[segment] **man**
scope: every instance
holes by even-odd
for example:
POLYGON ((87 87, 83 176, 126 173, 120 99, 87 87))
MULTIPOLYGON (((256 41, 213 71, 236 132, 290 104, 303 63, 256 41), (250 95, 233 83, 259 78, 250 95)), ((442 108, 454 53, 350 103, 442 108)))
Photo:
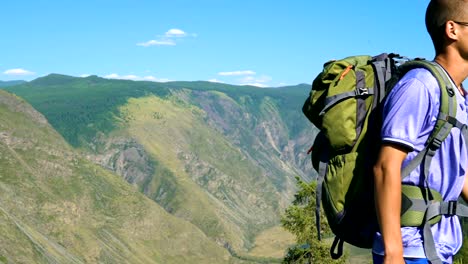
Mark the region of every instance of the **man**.
MULTIPOLYGON (((433 129, 439 112, 440 89, 435 78, 426 69, 415 69, 408 72, 393 89, 386 100, 383 111, 383 125, 381 133, 383 144, 380 151, 378 161, 374 167, 376 207, 380 230, 376 235, 373 249, 374 263, 396 264, 407 263, 429 263, 425 254, 423 231, 416 227, 400 227, 401 197, 401 183, 420 186, 426 182, 433 189, 441 193, 444 201, 456 200, 461 194, 467 202, 468 194, 468 181, 464 180, 467 172, 468 156, 464 138, 460 129, 454 127, 433 158, 428 175, 421 181, 421 167, 417 168, 402 180, 401 169, 423 149, 425 143, 433 129)), ((456 87, 457 107, 456 119, 466 125, 468 101, 461 83, 468 77, 468 0, 431 0, 426 11, 426 26, 433 42, 436 54, 434 61, 440 65, 456 87)), ((445 263, 451 263, 453 255, 460 249, 463 240, 460 222, 456 216, 442 216, 442 219, 431 228, 439 258, 445 263)))

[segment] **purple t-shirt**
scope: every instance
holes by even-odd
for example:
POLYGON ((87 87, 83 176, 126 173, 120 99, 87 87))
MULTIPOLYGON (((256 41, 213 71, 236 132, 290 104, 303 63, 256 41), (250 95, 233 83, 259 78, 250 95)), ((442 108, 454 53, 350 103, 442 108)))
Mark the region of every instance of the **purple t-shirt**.
MULTIPOLYGON (((390 93, 384 105, 383 114, 383 124, 381 135, 384 142, 400 144, 406 146, 411 149, 403 163, 405 167, 424 147, 424 145, 434 127, 439 111, 440 89, 436 80, 429 71, 422 69, 414 69, 407 73, 399 82, 390 93)), ((465 171, 468 161, 465 140, 458 128, 453 128, 433 158, 431 164, 428 177, 430 187, 440 192, 445 201, 457 200, 461 193, 464 182, 465 171)), ((442 216, 441 221, 431 227, 439 257, 445 262, 451 263, 453 255, 460 249, 463 239, 461 227, 458 217, 442 216)), ((405 257, 425 258, 422 237, 423 232, 421 228, 411 227, 402 227, 402 237, 405 257)), ((468 99, 464 98, 459 91, 455 89, 458 104, 456 118, 463 123, 467 123, 467 113, 468 99)), ((420 165, 407 177, 403 179, 403 183, 410 183, 415 186, 420 184, 420 171, 424 169, 420 165)), ((381 234, 377 233, 372 252, 383 255, 384 249, 381 234)))

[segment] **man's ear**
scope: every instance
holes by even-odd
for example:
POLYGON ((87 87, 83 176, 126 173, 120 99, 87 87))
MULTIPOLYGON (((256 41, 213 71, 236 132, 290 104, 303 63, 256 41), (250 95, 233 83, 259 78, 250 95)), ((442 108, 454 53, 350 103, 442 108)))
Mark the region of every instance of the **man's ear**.
POLYGON ((455 40, 458 39, 458 29, 455 22, 450 20, 445 23, 445 34, 447 38, 451 40, 455 40))

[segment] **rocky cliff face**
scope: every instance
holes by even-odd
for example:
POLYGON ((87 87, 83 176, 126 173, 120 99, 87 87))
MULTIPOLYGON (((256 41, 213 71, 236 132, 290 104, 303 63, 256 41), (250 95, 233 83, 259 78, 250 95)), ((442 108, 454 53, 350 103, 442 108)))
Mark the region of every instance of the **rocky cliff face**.
POLYGON ((316 130, 302 116, 299 104, 286 106, 279 100, 271 96, 264 96, 256 102, 248 95, 235 99, 225 94, 209 91, 197 92, 193 93, 191 103, 200 106, 207 114, 205 121, 224 135, 234 144, 243 150, 247 156, 252 158, 259 164, 263 164, 268 160, 273 161, 266 164, 265 169, 279 169, 282 175, 284 170, 308 180, 312 177, 310 163, 306 153, 316 130), (297 135, 293 135, 289 126, 282 116, 281 111, 293 112, 298 111, 294 114, 295 122, 299 123, 300 130, 297 135))
POLYGON ((140 185, 155 173, 155 170, 153 162, 151 158, 145 150, 144 147, 131 138, 120 137, 122 138, 104 138, 103 141, 97 141, 104 146, 102 146, 103 150, 101 154, 95 155, 88 154, 87 157, 94 162, 104 167, 113 171, 124 178, 129 183, 137 186, 140 185))

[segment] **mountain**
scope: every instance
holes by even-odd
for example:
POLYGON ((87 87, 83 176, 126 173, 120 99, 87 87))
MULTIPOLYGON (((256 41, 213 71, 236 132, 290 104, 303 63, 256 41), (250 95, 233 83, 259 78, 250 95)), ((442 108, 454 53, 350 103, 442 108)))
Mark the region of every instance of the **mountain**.
POLYGON ((14 80, 10 81, 0 81, 0 87, 7 87, 16 85, 25 83, 27 81, 19 80, 14 80))
POLYGON ((256 246, 256 237, 279 225, 279 217, 294 196, 296 176, 309 180, 313 177, 309 158, 305 155, 316 132, 301 113, 301 108, 311 86, 305 85, 265 89, 248 86, 237 86, 206 82, 176 82, 162 83, 105 79, 94 76, 79 78, 54 74, 20 85, 5 89, 23 98, 42 114, 67 142, 82 153, 91 162, 119 175, 138 190, 154 201, 173 216, 193 224, 218 245, 227 249, 234 255, 245 255, 256 246))
POLYGON ((50 126, 45 117, 23 100, 4 91, 0 92, 0 263, 234 263, 227 250, 218 245, 198 228, 189 222, 168 213, 159 205, 142 194, 130 185, 121 177, 89 161, 74 149, 50 126))

